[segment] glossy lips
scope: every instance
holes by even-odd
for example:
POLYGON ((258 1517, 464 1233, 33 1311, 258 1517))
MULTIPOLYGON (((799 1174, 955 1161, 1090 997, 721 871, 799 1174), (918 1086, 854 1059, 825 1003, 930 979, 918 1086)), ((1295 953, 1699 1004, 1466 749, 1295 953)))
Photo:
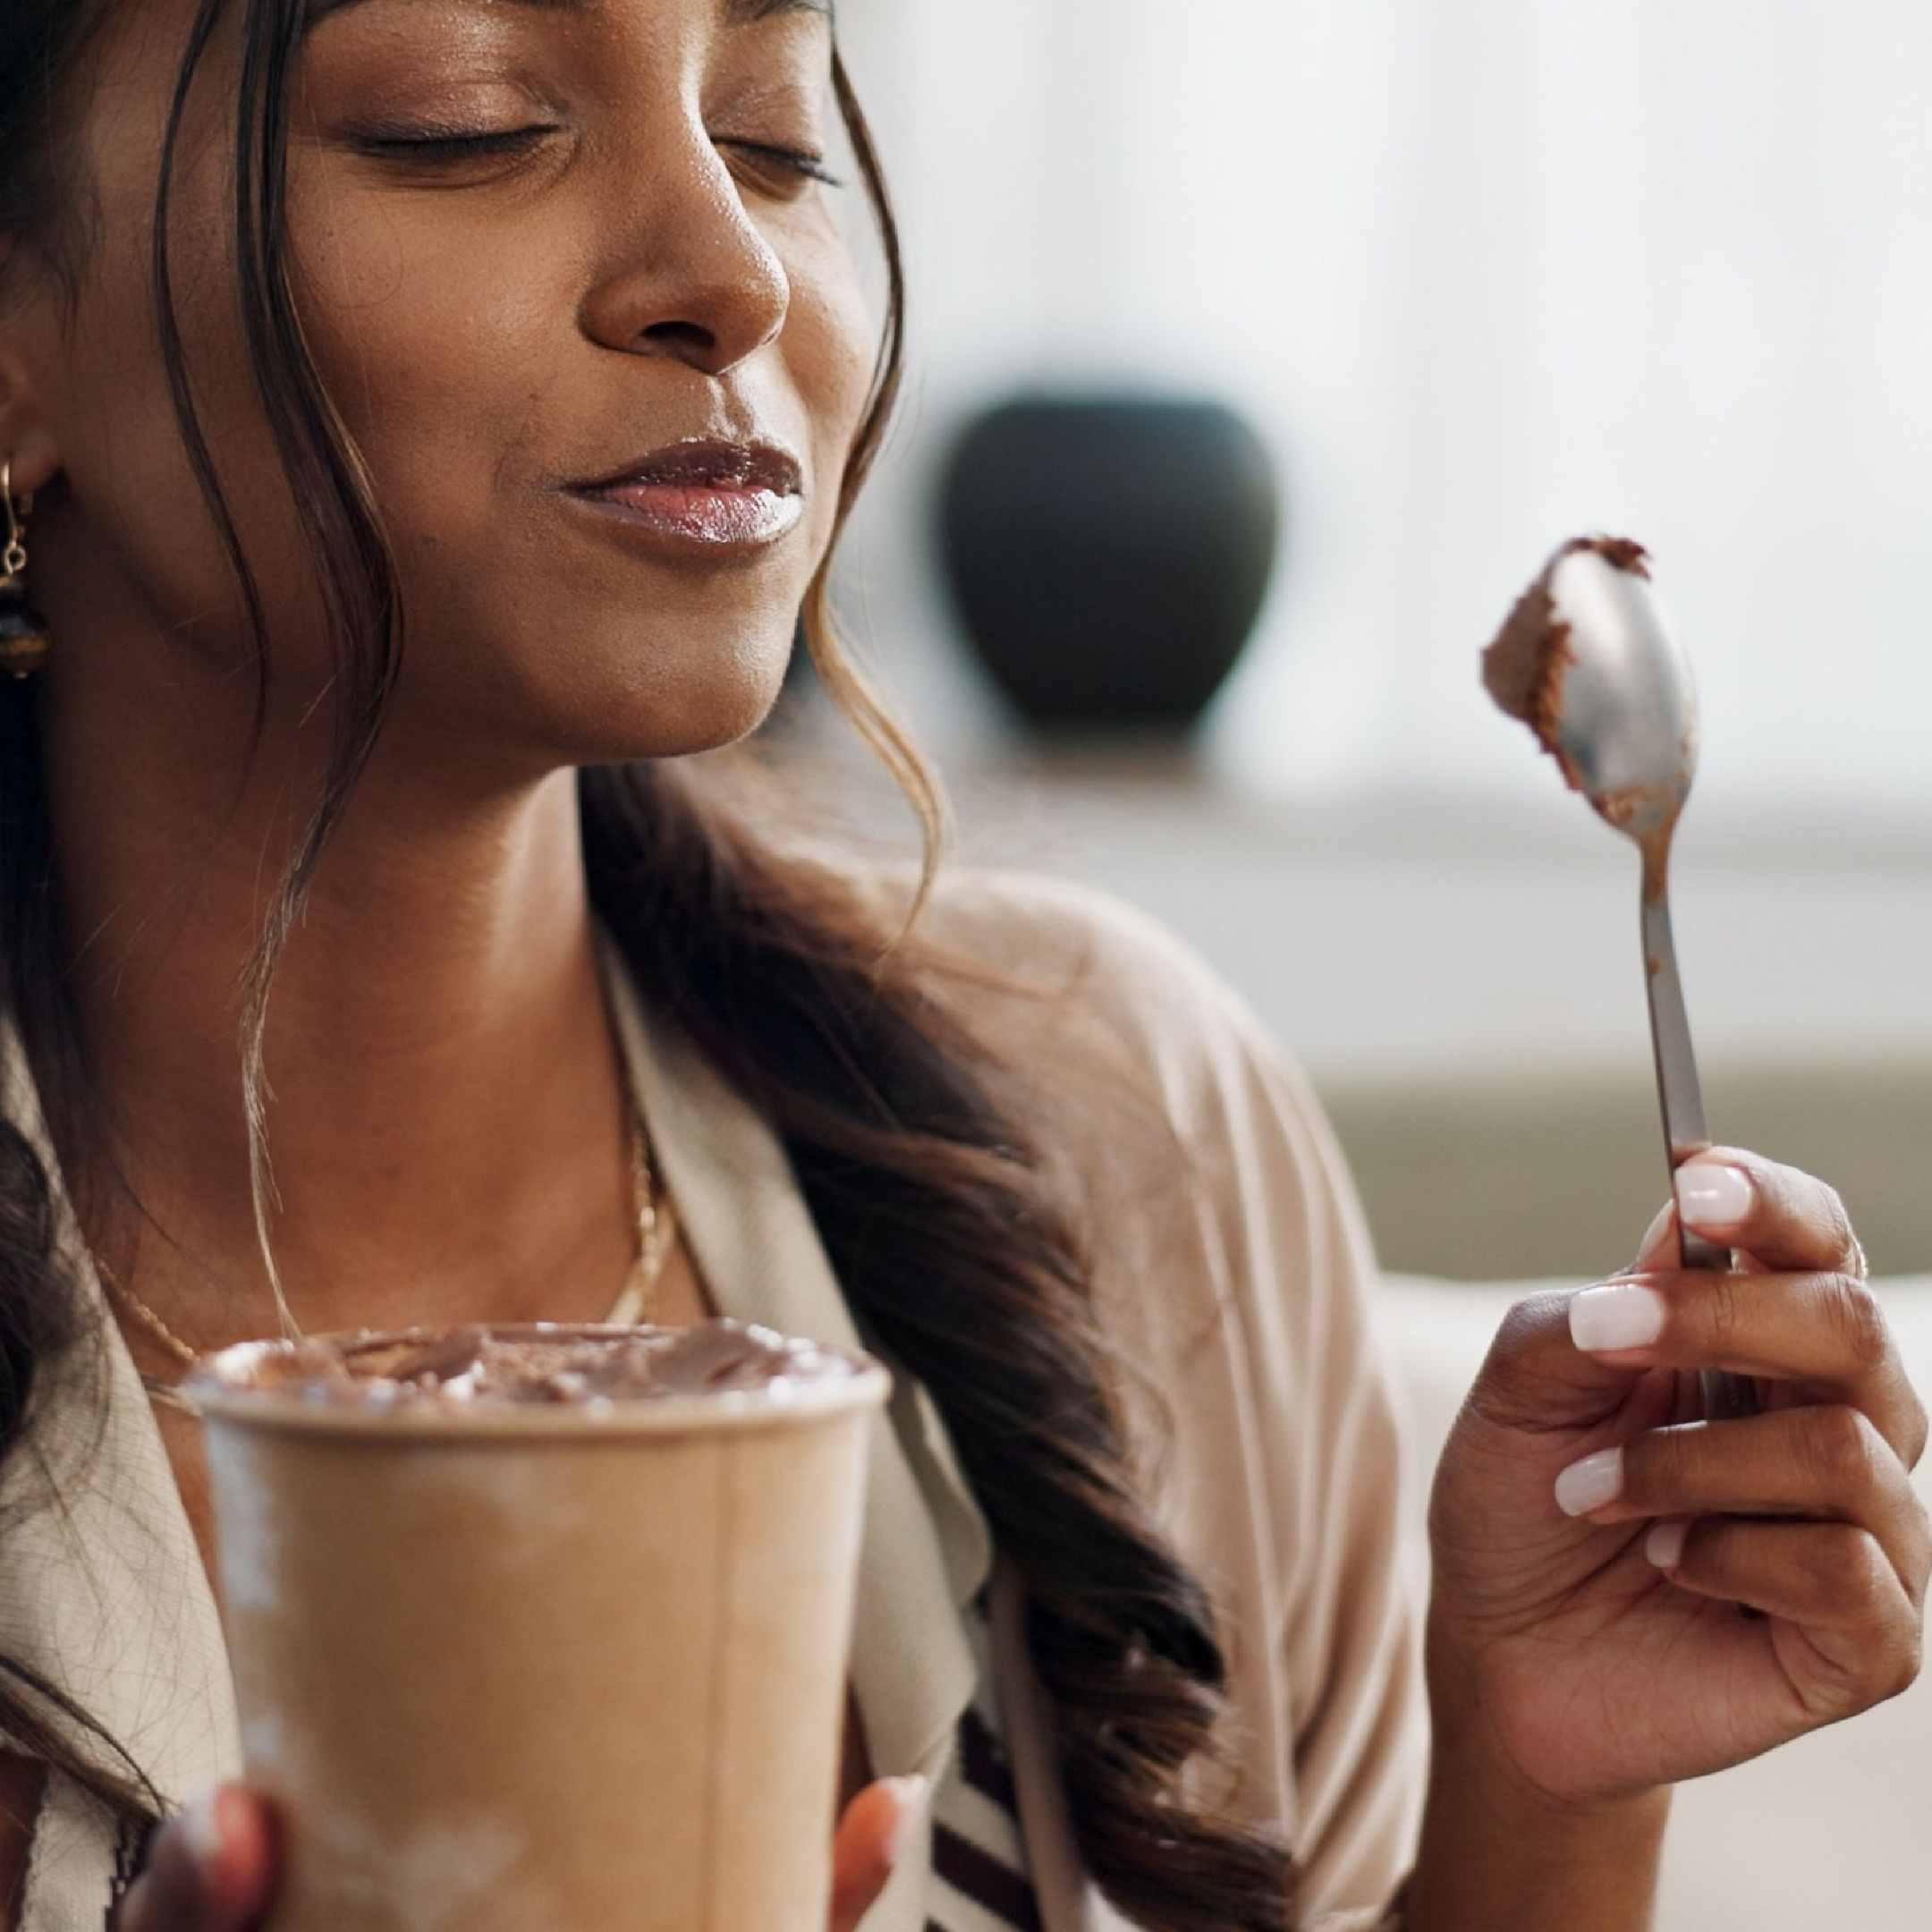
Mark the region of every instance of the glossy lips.
POLYGON ((800 522, 803 509, 799 463, 789 453, 770 445, 692 441, 662 449, 597 482, 572 486, 572 494, 640 531, 668 540, 674 547, 717 554, 757 549, 775 542, 800 522))

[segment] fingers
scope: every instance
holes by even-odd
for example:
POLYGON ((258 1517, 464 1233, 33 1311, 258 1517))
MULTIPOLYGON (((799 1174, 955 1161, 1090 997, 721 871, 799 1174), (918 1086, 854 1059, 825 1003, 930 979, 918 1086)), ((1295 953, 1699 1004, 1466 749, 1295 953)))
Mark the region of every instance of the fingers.
POLYGON ((1508 1309, 1466 1401, 1465 1413, 1482 1425, 1537 1437, 1564 1431, 1588 1431, 1617 1419, 1621 1436, 1672 1419, 1667 1385, 1674 1387, 1680 1377, 1580 1352, 1572 1337, 1570 1312, 1575 1295, 1570 1292, 1542 1291, 1520 1299, 1508 1309))
POLYGON ((1882 1303, 1868 1284, 1842 1274, 1738 1275, 1691 1271, 1624 1277, 1577 1292, 1569 1301, 1569 1328, 1576 1348, 1601 1360, 1631 1368, 1716 1368, 1796 1384, 1820 1402, 1843 1402, 1866 1412, 1908 1469, 1916 1467, 1927 1446, 1927 1411, 1905 1374, 1882 1303))
POLYGON ((256 1923, 269 1901, 273 1883, 274 1852, 272 1826, 267 1808, 256 1795, 239 1786, 224 1784, 157 1832, 145 1869, 125 1897, 116 1924, 118 1932, 242 1932, 256 1923))
MULTIPOLYGON (((1674 1190, 1676 1215, 1690 1231, 1744 1252, 1769 1271, 1864 1273, 1864 1257, 1837 1191, 1813 1176, 1741 1149, 1724 1148, 1699 1153, 1678 1170, 1674 1190)), ((1652 1229, 1641 1266, 1675 1265, 1675 1226, 1652 1229)))
POLYGON ((1932 1566, 1932 1528, 1898 1457, 1863 1413, 1845 1406, 1792 1408, 1741 1420, 1658 1428, 1573 1464, 1557 1479, 1556 1501, 1570 1513, 1606 1523, 1652 1518, 1743 1515, 1814 1518, 1863 1534, 1883 1552, 1911 1602, 1921 1601, 1932 1566))
POLYGON ((829 1916, 830 1932, 852 1932, 877 1901, 911 1837, 925 1808, 929 1788, 926 1778, 916 1776, 879 1781, 861 1791, 847 1807, 835 1835, 833 1890, 829 1916))
MULTIPOLYGON (((147 1868, 127 1894, 115 1922, 117 1932, 244 1932, 258 1922, 272 1894, 275 1859, 272 1816, 258 1797, 237 1785, 219 1788, 157 1833, 147 1868)), ((924 1810, 929 1787, 923 1777, 881 1780, 859 1794, 846 1809, 835 1837, 833 1892, 828 1919, 830 1932, 852 1932, 882 1892, 924 1810)))
POLYGON ((1805 1690, 1819 1724, 1849 1716, 1902 1692, 1919 1674, 1921 1646, 1919 1608, 1885 1553, 1868 1532, 1848 1523, 1758 1523, 1724 1520, 1657 1526, 1648 1540, 1648 1552, 1677 1586, 1698 1594, 1751 1606, 1800 1627, 1809 1654, 1792 1657, 1793 1679, 1805 1690))

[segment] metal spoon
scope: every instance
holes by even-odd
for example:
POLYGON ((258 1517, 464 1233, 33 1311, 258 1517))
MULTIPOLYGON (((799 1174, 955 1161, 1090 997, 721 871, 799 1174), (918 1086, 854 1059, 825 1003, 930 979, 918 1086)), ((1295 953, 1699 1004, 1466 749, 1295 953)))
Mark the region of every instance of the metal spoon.
MULTIPOLYGON (((1668 897, 1670 845, 1695 775, 1699 748, 1699 707, 1691 667, 1653 594, 1647 552, 1627 539, 1580 538, 1561 550, 1519 604, 1485 659, 1485 682, 1504 710, 1530 724, 1569 780, 1610 826, 1635 841, 1642 856, 1642 932, 1657 1076, 1672 1173, 1710 1145, 1674 943, 1668 897)), ((1731 1419, 1759 1412, 1755 1385, 1749 1377, 1705 1370, 1700 1385, 1707 1419, 1731 1419)), ((1682 1267, 1726 1272, 1735 1265, 1731 1251, 1679 1225, 1682 1267)))

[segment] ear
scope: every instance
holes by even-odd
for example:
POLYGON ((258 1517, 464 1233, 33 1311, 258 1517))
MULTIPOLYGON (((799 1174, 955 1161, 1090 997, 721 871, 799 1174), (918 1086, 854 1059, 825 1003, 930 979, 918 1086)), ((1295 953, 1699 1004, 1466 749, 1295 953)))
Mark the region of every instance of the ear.
POLYGON ((47 406, 44 387, 35 377, 43 346, 36 301, 0 298, 0 453, 11 461, 11 487, 17 496, 43 487, 61 469, 63 461, 58 436, 47 406))

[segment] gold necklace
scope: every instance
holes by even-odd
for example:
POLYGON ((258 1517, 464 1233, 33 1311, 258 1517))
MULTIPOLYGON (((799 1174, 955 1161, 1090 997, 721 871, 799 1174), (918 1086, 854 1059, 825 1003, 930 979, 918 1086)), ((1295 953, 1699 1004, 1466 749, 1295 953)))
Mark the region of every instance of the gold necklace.
MULTIPOLYGON (((637 1252, 606 1323, 614 1326, 646 1325, 650 1321, 664 1268, 675 1236, 675 1212, 668 1195, 660 1199, 654 1174, 641 1110, 632 1090, 628 1137, 631 1163, 631 1203, 638 1240, 637 1252)), ((186 1367, 203 1353, 181 1339, 97 1255, 89 1255, 103 1287, 186 1367)), ((144 1374, 141 1379, 149 1395, 163 1404, 195 1415, 199 1411, 177 1382, 144 1374)))

